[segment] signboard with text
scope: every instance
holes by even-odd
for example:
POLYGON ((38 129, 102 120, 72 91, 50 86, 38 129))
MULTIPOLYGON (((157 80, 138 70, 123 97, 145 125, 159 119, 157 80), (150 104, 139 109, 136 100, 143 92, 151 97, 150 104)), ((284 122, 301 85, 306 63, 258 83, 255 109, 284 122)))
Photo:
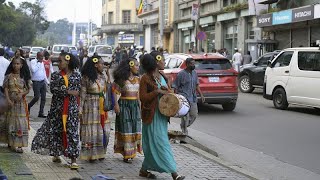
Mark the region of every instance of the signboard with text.
POLYGON ((308 7, 304 7, 295 9, 292 10, 292 22, 297 22, 301 21, 312 20, 314 17, 314 7, 312 6, 306 6, 308 7))
POLYGON ((134 34, 119 34, 118 37, 118 43, 132 43, 130 44, 134 43, 134 34))
POLYGON ((261 15, 257 17, 257 25, 258 27, 271 26, 272 24, 272 14, 263 14, 265 15, 261 15))
POLYGON ((275 25, 282 24, 291 23, 292 21, 292 10, 290 9, 291 10, 282 11, 273 13, 272 16, 272 24, 275 25))
POLYGON ((314 7, 314 19, 320 18, 320 4, 316 4, 314 7))

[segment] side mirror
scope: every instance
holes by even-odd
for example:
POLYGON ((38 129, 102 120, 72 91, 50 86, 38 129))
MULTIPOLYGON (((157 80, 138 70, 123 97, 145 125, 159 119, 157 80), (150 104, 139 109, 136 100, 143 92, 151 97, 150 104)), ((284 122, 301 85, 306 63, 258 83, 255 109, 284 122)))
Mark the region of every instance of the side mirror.
POLYGON ((271 60, 268 60, 267 62, 267 66, 271 68, 272 68, 272 65, 271 60))
POLYGON ((258 62, 257 60, 253 62, 253 65, 258 65, 259 61, 258 62))

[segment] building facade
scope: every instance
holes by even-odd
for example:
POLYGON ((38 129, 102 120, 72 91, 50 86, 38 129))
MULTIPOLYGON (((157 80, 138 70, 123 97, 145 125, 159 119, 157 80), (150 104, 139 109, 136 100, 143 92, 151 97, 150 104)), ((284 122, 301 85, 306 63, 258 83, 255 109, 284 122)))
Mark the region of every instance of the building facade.
POLYGON ((242 53, 248 50, 257 51, 254 49, 250 49, 248 43, 245 42, 249 39, 254 39, 255 37, 253 30, 255 26, 255 16, 249 15, 248 0, 202 0, 199 9, 199 17, 197 21, 191 19, 192 5, 198 3, 198 0, 179 0, 177 7, 175 23, 176 23, 176 37, 178 37, 175 43, 175 52, 188 52, 188 49, 193 49, 196 51, 203 48, 205 52, 210 52, 214 49, 218 50, 224 48, 227 50, 230 57, 234 52, 235 48, 239 49, 242 53), (200 38, 199 32, 206 35, 200 38), (197 49, 194 48, 197 43, 197 49))
MULTIPOLYGON (((279 49, 281 50, 285 48, 296 47, 300 47, 319 46, 320 40, 320 3, 316 4, 315 5, 315 1, 307 0, 299 1, 299 4, 296 6, 286 6, 285 4, 277 7, 278 8, 276 12, 264 14, 257 17, 257 26, 263 29, 263 39, 274 41, 271 45, 262 47, 261 50, 265 52, 274 50, 279 49)), ((275 4, 270 4, 271 7, 275 4)))
POLYGON ((136 12, 136 1, 132 0, 133 1, 121 0, 102 0, 102 24, 100 29, 94 32, 96 36, 100 36, 101 43, 110 45, 114 47, 119 47, 117 46, 125 47, 129 47, 133 45, 144 45, 144 37, 141 24, 137 17, 136 12))
POLYGON ((174 35, 173 28, 174 22, 173 24, 174 18, 174 0, 145 0, 141 3, 143 3, 143 7, 141 12, 138 17, 143 25, 144 35, 146 40, 144 45, 146 51, 150 52, 152 47, 162 47, 169 52, 174 52, 174 35))

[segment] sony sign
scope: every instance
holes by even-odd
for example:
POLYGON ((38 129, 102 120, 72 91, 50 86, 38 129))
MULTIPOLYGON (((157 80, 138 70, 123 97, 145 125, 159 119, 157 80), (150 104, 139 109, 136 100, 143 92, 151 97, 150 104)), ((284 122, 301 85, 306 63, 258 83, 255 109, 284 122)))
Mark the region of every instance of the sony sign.
POLYGON ((257 26, 260 27, 271 26, 272 24, 272 14, 265 14, 263 15, 257 16, 257 26))

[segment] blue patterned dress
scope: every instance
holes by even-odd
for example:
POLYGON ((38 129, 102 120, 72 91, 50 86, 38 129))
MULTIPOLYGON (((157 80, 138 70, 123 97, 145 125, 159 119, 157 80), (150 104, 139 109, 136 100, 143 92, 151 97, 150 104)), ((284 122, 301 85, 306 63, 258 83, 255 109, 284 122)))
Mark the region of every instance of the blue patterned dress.
MULTIPOLYGON (((150 124, 143 124, 142 131, 142 145, 145 157, 142 166, 142 170, 149 170, 158 172, 162 173, 164 172, 168 173, 172 173, 176 172, 176 165, 169 140, 168 135, 168 117, 161 114, 157 107, 152 123, 150 124)), ((162 85, 158 84, 158 89, 162 86, 167 86, 165 79, 161 75, 161 84, 162 85)))

